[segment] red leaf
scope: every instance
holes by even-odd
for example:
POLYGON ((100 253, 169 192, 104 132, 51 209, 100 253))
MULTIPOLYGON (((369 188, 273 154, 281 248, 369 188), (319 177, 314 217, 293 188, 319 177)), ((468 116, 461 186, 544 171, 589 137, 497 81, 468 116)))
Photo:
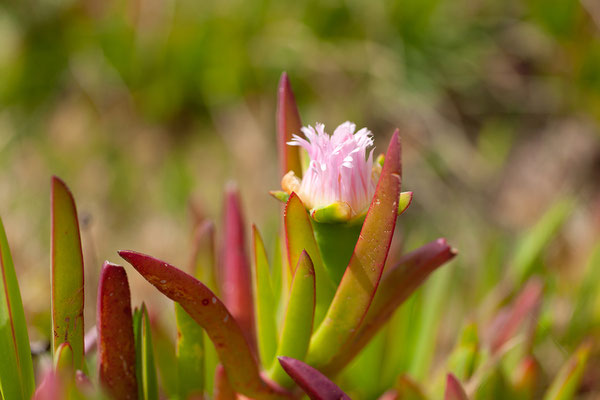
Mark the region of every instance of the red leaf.
POLYGON ((447 379, 445 395, 444 400, 469 400, 461 384, 453 374, 448 374, 447 379))
POLYGON ((302 125, 292 89, 287 75, 284 71, 281 76, 278 89, 277 110, 277 129, 278 149, 280 160, 280 176, 282 177, 290 170, 294 172, 296 176, 301 177, 302 173, 299 148, 296 146, 288 146, 287 144, 292 138, 292 134, 300 134, 302 125))
POLYGON ((222 296, 226 306, 240 326, 253 353, 256 354, 257 347, 255 333, 255 318, 254 313, 251 271, 246 249, 245 228, 238 191, 234 185, 227 185, 225 196, 225 208, 224 223, 225 227, 222 254, 222 296))
POLYGON ((98 331, 98 365, 99 381, 108 393, 116 399, 137 399, 138 393, 138 388, 136 376, 136 359, 129 286, 126 273, 123 267, 105 262, 101 274, 98 295, 97 325, 98 331))
POLYGON ((250 397, 257 397, 263 399, 280 399, 289 398, 289 394, 278 391, 268 385, 260 378, 257 364, 239 325, 225 306, 205 285, 191 276, 171 265, 146 255, 130 251, 120 251, 119 254, 126 260, 149 282, 166 296, 179 303, 192 318, 203 327, 213 343, 226 372, 230 383, 236 391, 250 397))
POLYGON ((337 385, 319 371, 303 362, 289 357, 278 357, 281 366, 288 374, 312 400, 350 400, 350 397, 343 392, 337 385))

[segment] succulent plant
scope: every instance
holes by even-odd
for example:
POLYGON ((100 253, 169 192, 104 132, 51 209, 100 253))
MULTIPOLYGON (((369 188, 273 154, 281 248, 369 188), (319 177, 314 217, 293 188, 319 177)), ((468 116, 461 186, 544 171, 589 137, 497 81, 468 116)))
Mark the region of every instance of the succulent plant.
MULTIPOLYGON (((97 300, 97 321, 86 345, 84 330, 84 268, 76 207, 71 193, 62 180, 52 177, 51 292, 53 366, 39 372, 42 379, 36 389, 32 359, 22 303, 5 233, 0 220, 0 355, 0 387, 3 399, 109 398, 122 399, 157 399, 165 395, 177 399, 217 398, 294 399, 307 395, 313 399, 339 399, 356 398, 407 399, 494 399, 503 398, 538 399, 540 368, 532 350, 544 285, 527 272, 527 250, 519 274, 526 285, 496 317, 487 336, 480 335, 476 324, 468 323, 439 371, 425 379, 420 377, 429 349, 408 369, 400 352, 420 352, 428 341, 402 341, 408 318, 396 318, 398 308, 439 268, 458 254, 442 237, 398 257, 389 256, 397 219, 411 204, 412 192, 401 192, 401 145, 398 130, 392 136, 385 154, 373 159, 371 132, 346 121, 329 136, 321 124, 303 129, 290 84, 284 73, 279 85, 277 123, 282 190, 270 193, 284 203, 281 232, 274 254, 269 258, 258 227, 252 225, 251 256, 246 253, 246 227, 239 194, 233 185, 226 188, 223 242, 216 246, 214 224, 205 220, 195 231, 191 267, 185 271, 148 255, 126 249, 118 254, 163 294, 175 302, 177 338, 175 357, 166 364, 152 337, 153 323, 145 303, 132 311, 126 268, 106 262, 102 268, 97 300), (172 373, 160 385, 157 366, 172 373), (92 374, 92 358, 97 360, 97 374, 92 374), (508 375, 502 365, 514 366, 508 375), (408 342, 415 349, 404 349, 408 342)), ((579 385, 592 343, 585 341, 545 390, 544 400, 572 399, 579 385)), ((425 310, 421 321, 436 318, 425 310)))

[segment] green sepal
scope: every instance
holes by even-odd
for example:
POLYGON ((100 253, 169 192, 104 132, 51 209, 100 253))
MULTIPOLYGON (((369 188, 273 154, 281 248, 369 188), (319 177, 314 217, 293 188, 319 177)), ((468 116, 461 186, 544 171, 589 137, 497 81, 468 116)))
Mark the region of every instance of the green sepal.
POLYGON ((157 378, 149 319, 147 309, 144 303, 142 303, 141 309, 135 309, 133 315, 134 334, 136 351, 136 371, 138 387, 138 398, 141 400, 158 400, 158 389, 157 378))
POLYGON ((276 199, 283 203, 287 203, 288 200, 290 196, 290 194, 284 191, 269 191, 269 194, 276 199))

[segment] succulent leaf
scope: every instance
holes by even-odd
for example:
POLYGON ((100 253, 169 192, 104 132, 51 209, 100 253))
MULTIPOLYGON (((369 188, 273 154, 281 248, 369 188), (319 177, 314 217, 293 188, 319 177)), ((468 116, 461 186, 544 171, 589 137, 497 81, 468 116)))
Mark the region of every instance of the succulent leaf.
POLYGON ((25 400, 31 398, 35 388, 33 367, 25 316, 17 279, 2 220, 0 219, 0 354, 2 354, 2 362, 0 362, 0 393, 7 399, 25 400))
POLYGON ((452 374, 448 374, 447 377, 446 389, 444 399, 447 400, 469 400, 462 386, 456 377, 452 374))
POLYGON ((279 83, 277 105, 277 137, 278 149, 280 160, 280 175, 283 176, 290 171, 294 172, 296 176, 302 177, 302 169, 299 149, 294 146, 288 146, 287 143, 292 139, 292 135, 300 133, 302 125, 299 113, 289 79, 285 71, 281 76, 279 83))
POLYGON ((126 273, 123 267, 105 262, 101 273, 98 292, 97 313, 98 345, 98 367, 99 381, 103 388, 115 399, 138 399, 138 387, 136 375, 136 349, 130 300, 130 291, 126 273))
POLYGON ((83 317, 84 299, 84 267, 77 213, 75 204, 72 194, 64 182, 56 177, 52 177, 51 200, 52 217, 51 244, 52 253, 51 262, 52 309, 53 353, 57 350, 61 343, 68 341, 73 351, 74 366, 78 369, 82 369, 84 360, 84 321, 83 317))
POLYGON ((312 400, 350 400, 350 397, 346 394, 334 383, 328 378, 316 369, 301 361, 292 358, 281 356, 278 359, 282 367, 286 372, 312 400))
POLYGON ((288 394, 267 385, 260 377, 257 364, 239 325, 225 306, 204 284, 184 272, 169 264, 149 256, 131 251, 120 251, 119 254, 127 261, 149 282, 166 296, 180 304, 184 309, 196 322, 202 326, 214 344, 220 359, 223 364, 232 387, 237 391, 247 396, 262 399, 281 399, 288 398, 288 394))
POLYGON ((253 353, 257 351, 256 339, 255 320, 253 304, 252 283, 251 271, 246 249, 245 227, 239 194, 235 185, 230 185, 226 188, 225 199, 224 232, 224 238, 221 256, 222 264, 222 282, 221 286, 224 302, 240 326, 253 353))
POLYGON ((277 304, 274 300, 274 297, 271 283, 269 267, 266 252, 262 238, 257 228, 253 224, 253 237, 255 276, 255 302, 257 321, 257 332, 260 358, 263 365, 269 366, 274 360, 278 340, 277 335, 276 318, 277 304))
MULTIPOLYGON (((308 254, 305 250, 300 257, 294 273, 292 284, 285 317, 277 352, 277 356, 285 356, 302 360, 306 356, 312 332, 315 304, 315 274, 313 264, 308 254)), ((275 360, 269 372, 270 378, 285 387, 289 387, 293 386, 293 382, 285 373, 281 368, 278 361, 275 360)))
POLYGON ((368 310, 380 280, 391 242, 396 222, 401 179, 401 150, 398 130, 391 139, 386 156, 386 160, 373 198, 352 257, 324 320, 312 337, 307 363, 318 368, 327 365, 352 338, 368 310))
POLYGON ((315 326, 321 323, 332 299, 334 294, 335 288, 328 273, 324 267, 320 252, 316 242, 309 216, 299 197, 294 193, 292 193, 284 210, 284 219, 289 270, 296 266, 303 251, 306 251, 310 257, 314 266, 315 274, 316 289, 315 326))

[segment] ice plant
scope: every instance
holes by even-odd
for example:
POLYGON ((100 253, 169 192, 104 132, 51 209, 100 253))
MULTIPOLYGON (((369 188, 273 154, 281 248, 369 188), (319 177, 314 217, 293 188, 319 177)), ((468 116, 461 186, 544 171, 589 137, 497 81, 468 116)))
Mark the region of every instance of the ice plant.
POLYGON ((315 129, 311 126, 301 128, 305 138, 295 134, 288 145, 301 147, 308 153, 309 163, 303 174, 302 178, 298 178, 293 171, 289 171, 282 179, 282 188, 288 195, 295 191, 314 217, 328 219, 323 215, 323 210, 330 208, 331 212, 328 216, 332 219, 346 221, 365 212, 369 205, 374 193, 381 169, 379 163, 373 169, 373 140, 371 132, 364 127, 355 133, 356 125, 350 122, 345 122, 336 128, 331 136, 325 132, 325 126, 317 122, 315 129))
MULTIPOLYGON (((490 318, 490 335, 480 337, 476 322, 466 324, 457 344, 432 377, 427 375, 433 344, 422 340, 423 336, 435 340, 433 321, 441 318, 435 303, 430 309, 427 301, 444 300, 443 294, 426 292, 411 301, 410 313, 397 309, 440 267, 455 257, 456 252, 442 237, 400 256, 389 253, 398 215, 408 207, 413 193, 401 193, 401 146, 398 130, 392 135, 385 155, 374 161, 372 132, 346 121, 329 136, 321 124, 303 129, 286 74, 280 82, 277 121, 282 191, 273 194, 285 203, 281 236, 276 241, 274 256, 270 258, 258 228, 252 225, 252 264, 246 252, 246 226, 239 193, 230 185, 226 191, 222 243, 215 243, 215 226, 210 220, 197 223, 190 263, 186 271, 136 251, 119 251, 120 256, 164 295, 175 301, 177 342, 172 344, 168 333, 155 324, 145 304, 132 309, 126 268, 107 262, 102 267, 97 299, 96 335, 83 336, 83 256, 74 197, 63 181, 52 178, 52 303, 52 353, 54 362, 34 373, 30 349, 23 307, 7 240, 0 221, 0 399, 57 399, 102 398, 155 400, 159 398, 293 400, 303 398, 303 392, 312 399, 416 399, 481 400, 507 398, 530 400, 541 398, 536 387, 541 369, 532 349, 536 342, 536 321, 541 311, 544 294, 543 280, 531 278, 531 266, 549 239, 545 229, 534 230, 517 258, 517 276, 526 286, 500 299, 490 318), (97 379, 87 377, 95 352, 97 379), (35 390, 34 375, 42 377, 35 390), (88 344, 88 337, 96 339, 96 346, 88 344)), ((577 395, 593 345, 585 340, 563 367, 542 398, 549 400, 571 400, 577 395)), ((600 246, 592 261, 600 259, 600 246)))

